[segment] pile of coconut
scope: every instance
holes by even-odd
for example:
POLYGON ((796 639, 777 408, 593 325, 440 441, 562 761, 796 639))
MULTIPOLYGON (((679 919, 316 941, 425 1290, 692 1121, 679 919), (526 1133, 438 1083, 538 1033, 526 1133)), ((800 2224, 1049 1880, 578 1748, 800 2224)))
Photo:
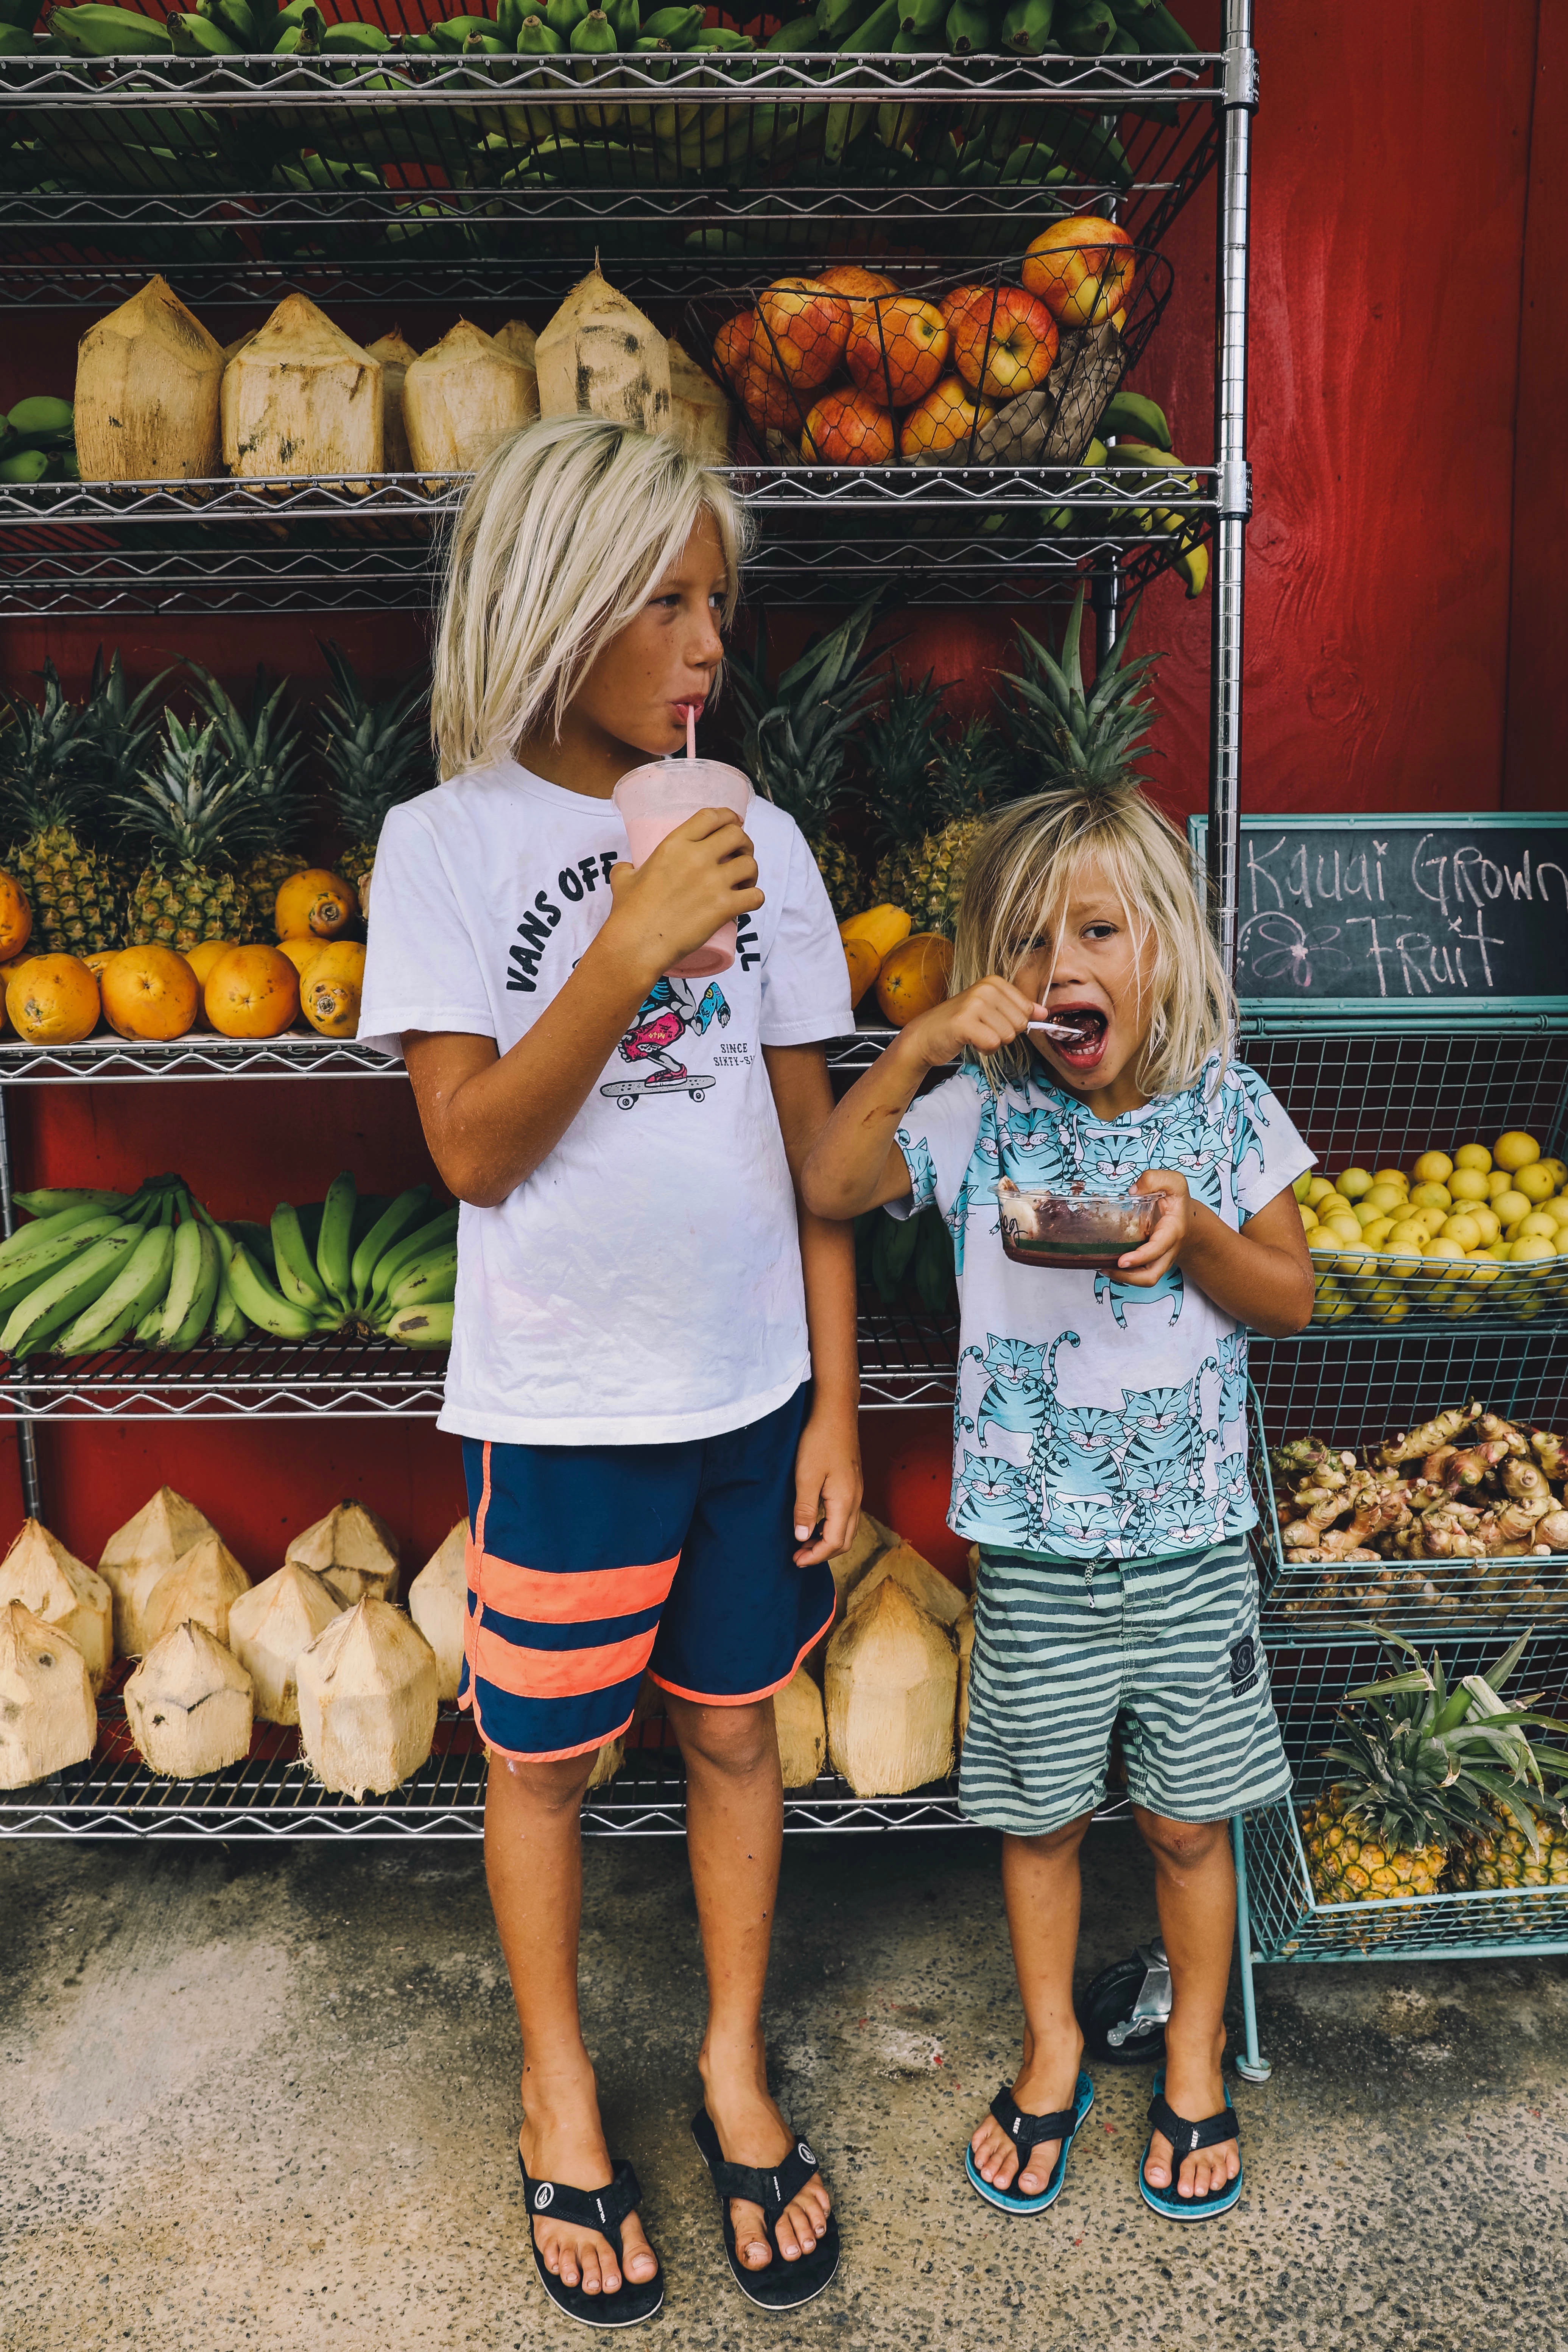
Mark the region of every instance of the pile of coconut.
POLYGON ((461 1666, 467 1591, 461 1523, 412 1583, 408 1614, 396 1605, 400 1569, 397 1542, 384 1521, 361 1503, 347 1499, 290 1541, 281 1568, 257 1584, 196 1507, 166 1485, 106 1545, 95 1572, 37 1520, 27 1520, 0 1565, 0 1788, 21 1788, 90 1757, 97 1736, 96 1696, 116 1655, 138 1660, 123 1688, 127 1722, 135 1748, 153 1772, 184 1779, 206 1777, 247 1757, 255 1721, 300 1727, 303 1758, 327 1790, 355 1796, 391 1793, 430 1755, 439 1698, 456 1698, 461 1666))

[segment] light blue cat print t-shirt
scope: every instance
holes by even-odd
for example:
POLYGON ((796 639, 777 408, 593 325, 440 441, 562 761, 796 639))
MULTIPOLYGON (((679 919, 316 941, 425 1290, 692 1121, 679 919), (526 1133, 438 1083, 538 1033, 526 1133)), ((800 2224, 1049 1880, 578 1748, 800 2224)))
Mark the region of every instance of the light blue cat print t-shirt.
POLYGON ((993 1185, 1004 1172, 1021 1186, 1122 1191, 1151 1168, 1183 1174, 1192 1195, 1237 1230, 1316 1162, 1281 1106, 1252 1070, 1233 1063, 1212 1095, 1213 1066, 1195 1087, 1103 1123, 1040 1071, 996 1094, 977 1069, 966 1068, 911 1105, 897 1135, 912 1179, 912 1200, 890 1205, 889 1214, 907 1216, 935 1202, 953 1234, 962 1321, 950 1526, 963 1538, 1064 1559, 1154 1557, 1195 1549, 1247 1529, 1258 1519, 1247 1473, 1247 1333, 1175 1269, 1149 1289, 1100 1272, 1022 1267, 1005 1257, 993 1185))

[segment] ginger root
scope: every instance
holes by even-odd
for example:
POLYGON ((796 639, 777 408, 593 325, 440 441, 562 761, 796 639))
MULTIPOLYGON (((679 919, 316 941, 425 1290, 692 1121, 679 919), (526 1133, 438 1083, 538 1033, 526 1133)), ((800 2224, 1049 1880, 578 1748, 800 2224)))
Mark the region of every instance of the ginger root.
POLYGON ((1447 1444, 1473 1424, 1482 1410, 1477 1402, 1465 1408, 1448 1408, 1412 1433, 1400 1435, 1378 1449, 1377 1461, 1386 1466, 1395 1466, 1405 1461, 1421 1458, 1447 1444))
POLYGON ((1568 1552, 1568 1508, 1559 1507, 1538 1520, 1534 1530, 1537 1543, 1545 1545, 1552 1553, 1568 1552))
POLYGON ((1479 1424, 1481 1436, 1486 1440, 1504 1442, 1510 1454, 1522 1455, 1528 1452, 1528 1441, 1525 1433, 1510 1422, 1489 1411, 1480 1415, 1479 1424))
POLYGON ((1545 1475, 1550 1479, 1558 1480, 1568 1475, 1568 1440, 1550 1431, 1532 1428, 1530 1433, 1530 1446, 1545 1475))
POLYGON ((1551 1488, 1542 1470, 1532 1462, 1526 1459, 1510 1458, 1502 1468, 1501 1482, 1506 1494, 1517 1500, 1544 1497, 1543 1507, 1550 1508, 1552 1500, 1551 1488))

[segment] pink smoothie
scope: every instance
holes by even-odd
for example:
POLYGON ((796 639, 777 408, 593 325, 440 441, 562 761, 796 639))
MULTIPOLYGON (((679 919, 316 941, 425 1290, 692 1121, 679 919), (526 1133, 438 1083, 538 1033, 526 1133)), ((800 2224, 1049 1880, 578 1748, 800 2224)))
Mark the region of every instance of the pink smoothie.
MULTIPOLYGON (((702 807, 728 808, 743 820, 752 796, 749 779, 729 764, 703 759, 678 758, 648 763, 622 776, 613 796, 626 830, 630 862, 640 866, 678 825, 702 807)), ((736 923, 732 920, 721 925, 707 941, 668 968, 668 977, 710 978, 731 968, 736 954, 736 923)))

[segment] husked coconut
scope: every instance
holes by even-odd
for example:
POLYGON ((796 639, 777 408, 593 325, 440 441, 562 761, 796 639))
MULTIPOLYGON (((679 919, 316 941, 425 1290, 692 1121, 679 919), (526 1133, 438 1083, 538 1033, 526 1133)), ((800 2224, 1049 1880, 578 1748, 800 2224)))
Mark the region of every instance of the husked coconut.
POLYGON ((827 1740, 831 1761, 858 1796, 869 1797, 900 1794, 947 1775, 952 1761, 957 1676, 957 1658, 947 1630, 918 1606, 902 1585, 889 1577, 849 1612, 828 1646, 826 1678, 827 1740))
POLYGON ((386 472, 405 472, 413 470, 403 412, 403 392, 405 371, 420 355, 402 335, 396 325, 389 332, 365 346, 369 356, 380 363, 382 370, 383 464, 386 472))
POLYGON ((668 345, 670 378, 671 409, 669 430, 688 453, 704 463, 724 464, 729 459, 733 443, 735 420, 733 407, 717 383, 687 353, 678 341, 670 337, 668 345))
POLYGON ((396 1598, 399 1558, 395 1538, 385 1520, 351 1497, 289 1542, 285 1560, 309 1568, 320 1575, 345 1607, 367 1597, 387 1601, 396 1598))
POLYGON ((945 1627, 952 1627, 965 1606, 964 1594, 910 1545, 900 1540, 875 1561, 857 1586, 848 1605, 850 1613, 863 1606, 883 1581, 890 1579, 900 1584, 922 1609, 945 1627))
POLYGON ((439 1698, 453 1702, 458 1697, 464 1656, 465 1635, 468 1621, 468 1520, 460 1519, 410 1585, 408 1598, 409 1614, 430 1644, 437 1661, 439 1698))
POLYGON ((142 1617, 148 1597, 162 1577, 204 1536, 216 1532, 202 1512, 167 1485, 161 1486, 141 1511, 109 1538, 98 1564, 98 1574, 109 1584, 113 1597, 115 1652, 121 1655, 139 1655, 148 1645, 143 1633, 142 1617))
POLYGON ((258 330, 253 329, 242 334, 223 347, 223 360, 226 364, 248 345, 258 330))
POLYGON ((375 1598, 365 1598, 337 1618, 297 1660, 301 1748, 315 1775, 329 1790, 352 1794, 359 1802, 369 1793, 388 1794, 428 1759, 436 1727, 437 1673, 435 1654, 422 1633, 401 1611, 375 1598))
POLYGON ((828 1565, 834 1579, 837 1606, 841 1614, 849 1598, 885 1547, 875 1523, 862 1511, 853 1539, 844 1551, 830 1558, 828 1565))
POLYGON ((74 402, 75 448, 82 480, 174 480, 214 478, 220 472, 220 388, 226 359, 221 346, 159 276, 153 276, 130 299, 90 327, 79 341, 74 402))
POLYGON ((437 345, 408 366, 404 383, 404 417, 413 464, 421 472, 441 475, 472 470, 481 463, 498 441, 538 415, 537 386, 531 369, 503 352, 489 334, 461 319, 437 345))
POLYGON ((957 1741, 961 1748, 966 1736, 969 1716, 969 1693, 971 1666, 974 1637, 974 1615, 973 1603, 969 1603, 955 1622, 952 1631, 958 1663, 958 1678, 956 1720, 957 1741))
POLYGON ((902 1539, 897 1531, 863 1509, 861 1515, 862 1521, 869 1526, 879 1538, 883 1549, 890 1549, 899 1546, 902 1539))
POLYGON ((584 1793, 589 1793, 611 1782, 625 1762, 626 1745, 624 1736, 617 1737, 603 1744, 596 1752, 584 1793))
POLYGON ((200 1538, 152 1589, 142 1619, 145 1650, 150 1651, 165 1634, 189 1620, 205 1628, 220 1643, 227 1644, 230 1606, 251 1590, 247 1573, 215 1531, 200 1538))
POLYGON ((85 1658, 94 1690, 101 1686, 113 1655, 111 1592, 106 1581, 75 1556, 39 1521, 29 1518, 0 1564, 0 1603, 18 1601, 45 1623, 64 1633, 85 1658))
POLYGON ((521 319, 514 318, 506 321, 496 332, 493 339, 498 347, 510 358, 531 370, 535 368, 536 331, 521 319))
POLYGON ((262 1720, 294 1726, 300 1719, 295 1668, 300 1654, 341 1613, 343 1604, 319 1575, 297 1563, 289 1562, 235 1600, 228 1615, 228 1646, 253 1684, 255 1714, 262 1720))
POLYGON ((629 299, 611 287, 596 268, 575 286, 539 336, 535 350, 540 410, 543 416, 587 412, 652 434, 669 430, 671 420, 670 363, 667 341, 629 299))
POLYGON ((290 292, 223 371, 221 398, 224 459, 237 477, 314 475, 338 477, 379 473, 383 468, 381 365, 304 296, 290 292))
POLYGON ((823 1698, 816 1684, 802 1665, 784 1688, 773 1695, 774 1718, 783 1782, 787 1789, 805 1786, 814 1781, 824 1769, 826 1752, 826 1734, 823 1698))
POLYGON ((155 1643, 126 1682, 124 1696, 127 1722, 136 1748, 153 1772, 190 1780, 214 1772, 244 1759, 250 1746, 253 1707, 251 1677, 226 1648, 202 1625, 189 1620, 173 1628, 155 1643))
POLYGON ((74 1643, 16 1600, 0 1606, 0 1789, 22 1788, 90 1758, 97 1737, 97 1715, 87 1662, 74 1643))

